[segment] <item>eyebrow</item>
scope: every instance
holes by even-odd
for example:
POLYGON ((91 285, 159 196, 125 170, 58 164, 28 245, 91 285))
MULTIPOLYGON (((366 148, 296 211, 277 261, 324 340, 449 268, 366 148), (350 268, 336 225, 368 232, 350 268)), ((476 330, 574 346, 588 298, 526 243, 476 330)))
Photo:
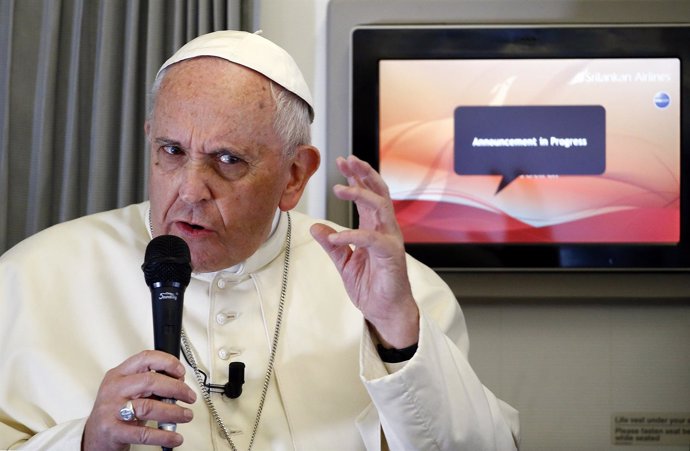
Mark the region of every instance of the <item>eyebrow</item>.
POLYGON ((179 141, 168 138, 162 137, 158 137, 153 139, 156 144, 163 145, 173 145, 179 147, 184 147, 179 141))

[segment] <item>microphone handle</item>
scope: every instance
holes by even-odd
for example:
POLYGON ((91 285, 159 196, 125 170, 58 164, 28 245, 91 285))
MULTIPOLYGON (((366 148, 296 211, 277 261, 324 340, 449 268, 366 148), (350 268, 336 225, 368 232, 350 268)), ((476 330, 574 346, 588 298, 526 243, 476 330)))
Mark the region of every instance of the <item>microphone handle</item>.
MULTIPOLYGON (((155 282, 150 286, 152 299, 154 330, 154 348, 179 358, 181 335, 184 289, 187 288, 176 282, 169 282, 165 283, 155 282)), ((158 422, 158 429, 175 432, 177 424, 170 422, 158 422)), ((176 403, 175 399, 164 398, 160 400, 170 404, 176 403)), ((163 447, 161 451, 171 451, 170 448, 163 447)))
POLYGON ((154 333, 154 346, 156 350, 163 351, 179 358, 180 354, 180 347, 182 320, 184 291, 185 288, 179 282, 168 282, 166 283, 156 282, 151 285, 152 304, 154 333))

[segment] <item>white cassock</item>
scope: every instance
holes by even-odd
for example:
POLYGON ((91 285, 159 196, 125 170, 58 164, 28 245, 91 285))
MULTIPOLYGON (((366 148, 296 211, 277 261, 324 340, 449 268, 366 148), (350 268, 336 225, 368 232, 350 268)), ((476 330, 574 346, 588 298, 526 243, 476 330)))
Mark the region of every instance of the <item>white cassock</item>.
MULTIPOLYGON (((433 271, 409 257, 408 268, 414 294, 421 311, 419 348, 411 360, 396 365, 381 362, 361 314, 353 305, 331 260, 310 235, 309 228, 316 220, 292 211, 292 240, 288 285, 275 365, 253 449, 314 451, 401 450, 511 450, 519 440, 517 412, 497 398, 481 384, 467 361, 468 343, 464 317, 451 291, 433 271)), ((147 202, 62 223, 39 233, 14 247, 0 258, 0 449, 79 450, 84 425, 105 372, 139 351, 153 348, 150 293, 140 268, 150 236, 147 202)), ((215 385, 226 383, 229 362, 244 361, 246 370, 242 396, 234 400, 217 393, 210 395, 238 450, 246 450, 255 421, 276 323, 284 261, 287 214, 281 213, 271 238, 245 263, 218 273, 194 274, 185 294, 183 323, 197 361, 215 385)), ((178 450, 230 450, 206 406, 192 370, 187 366, 186 382, 198 393, 193 422, 177 426, 186 441, 178 450)), ((132 446, 133 451, 153 448, 132 446)))

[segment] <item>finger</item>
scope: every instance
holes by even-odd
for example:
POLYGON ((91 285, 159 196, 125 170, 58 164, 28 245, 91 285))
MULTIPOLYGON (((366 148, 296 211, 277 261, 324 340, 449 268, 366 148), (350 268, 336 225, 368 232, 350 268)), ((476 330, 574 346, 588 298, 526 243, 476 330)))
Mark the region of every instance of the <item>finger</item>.
POLYGON ((157 396, 163 398, 170 398, 182 401, 186 403, 193 403, 196 399, 196 395, 191 388, 182 381, 168 376, 164 374, 149 371, 144 373, 137 373, 126 377, 126 385, 124 379, 121 394, 125 399, 146 398, 153 396, 157 396))
POLYGON ((403 249, 398 240, 389 239, 383 234, 375 231, 358 229, 356 230, 345 230, 338 232, 328 226, 321 224, 315 224, 309 229, 316 240, 331 258, 338 269, 341 269, 353 254, 352 246, 371 249, 372 253, 381 257, 387 257, 403 249))
POLYGON ((328 241, 331 247, 338 249, 345 247, 349 250, 351 246, 368 249, 372 256, 376 256, 382 258, 387 258, 393 255, 397 255, 405 249, 398 239, 393 239, 387 235, 376 231, 365 229, 357 229, 355 230, 346 230, 328 235, 328 241))
POLYGON ((109 372, 108 379, 120 380, 117 385, 110 388, 126 399, 132 399, 142 397, 157 396, 178 399, 188 403, 193 403, 197 395, 183 382, 185 370, 179 359, 169 354, 159 351, 148 350, 139 353, 131 357, 109 372))
POLYGON ((345 177, 360 176, 366 176, 370 172, 375 172, 371 166, 366 162, 353 155, 349 155, 347 158, 341 157, 336 158, 336 164, 345 177))
POLYGON ((357 186, 334 185, 333 190, 334 193, 339 199, 357 202, 366 207, 374 209, 378 209, 385 205, 385 199, 373 191, 357 186))
POLYGON ((323 224, 313 224, 310 230, 311 234, 327 253, 335 255, 339 255, 343 254, 346 256, 351 253, 351 245, 358 247, 369 247, 375 244, 384 238, 383 234, 375 231, 354 229, 355 230, 346 229, 339 232, 323 224))
POLYGON ((336 160, 336 164, 343 175, 348 179, 348 183, 352 186, 360 186, 365 187, 384 197, 389 197, 388 191, 388 187, 378 172, 371 167, 371 165, 354 156, 349 156, 348 159, 340 158, 336 160))
POLYGON ((344 264, 352 253, 352 251, 347 243, 340 245, 334 244, 330 241, 330 237, 335 234, 337 234, 334 229, 326 225, 317 223, 313 225, 310 229, 311 234, 329 256, 340 272, 344 264))
POLYGON ((123 428, 119 431, 118 436, 119 440, 124 443, 131 444, 155 445, 169 448, 175 448, 181 446, 184 440, 183 436, 179 433, 136 424, 125 424, 123 428))
POLYGON ((140 398, 131 401, 138 420, 144 421, 153 420, 159 422, 186 423, 193 419, 193 410, 176 404, 166 402, 152 398, 140 398))
POLYGON ((384 224, 390 224, 396 220, 394 211, 388 187, 380 175, 367 163, 351 155, 347 160, 341 157, 336 161, 341 172, 348 178, 348 186, 337 185, 333 188, 335 196, 342 200, 353 201, 361 215, 373 214, 373 216, 367 219, 376 220, 384 224))
POLYGON ((331 233, 335 233, 335 229, 331 227, 321 223, 314 223, 310 228, 310 232, 313 237, 323 246, 325 243, 327 246, 327 238, 331 233))
POLYGON ((164 373, 173 378, 182 379, 185 373, 185 369, 179 359, 170 354, 161 351, 149 350, 145 350, 129 358, 114 369, 118 374, 125 375, 154 371, 164 373))
POLYGON ((360 227, 375 229, 392 233, 397 233, 399 229, 393 206, 389 198, 385 198, 369 190, 356 187, 349 187, 341 185, 336 185, 333 189, 335 195, 340 199, 354 202, 359 214, 360 222, 360 227))

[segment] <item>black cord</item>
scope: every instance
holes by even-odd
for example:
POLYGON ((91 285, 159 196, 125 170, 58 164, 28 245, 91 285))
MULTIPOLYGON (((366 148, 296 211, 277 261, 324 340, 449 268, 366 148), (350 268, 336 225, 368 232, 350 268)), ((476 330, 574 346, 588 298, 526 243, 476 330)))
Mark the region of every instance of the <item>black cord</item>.
POLYGON ((207 382, 209 378, 205 372, 191 363, 186 353, 186 351, 183 347, 182 352, 183 356, 188 365, 203 376, 203 386, 210 392, 223 394, 232 399, 238 398, 241 394, 244 381, 244 363, 240 362, 230 362, 228 371, 229 375, 228 381, 225 385, 213 384, 207 382))
POLYGON ((224 385, 211 384, 207 382, 208 380, 208 375, 204 371, 197 367, 195 368, 191 363, 184 349, 182 349, 182 353, 184 358, 188 365, 196 371, 203 375, 203 385, 211 392, 220 393, 224 393, 225 389, 224 390, 224 385))

